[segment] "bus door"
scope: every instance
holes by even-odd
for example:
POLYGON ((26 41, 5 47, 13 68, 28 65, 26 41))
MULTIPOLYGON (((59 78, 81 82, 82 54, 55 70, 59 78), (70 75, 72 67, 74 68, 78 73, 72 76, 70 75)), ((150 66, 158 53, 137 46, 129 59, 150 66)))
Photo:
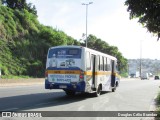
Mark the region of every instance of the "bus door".
POLYGON ((96 56, 92 54, 91 57, 91 64, 92 78, 92 85, 94 89, 96 87, 95 82, 95 68, 96 64, 95 66, 96 60, 96 56))
POLYGON ((112 69, 111 72, 112 70, 111 77, 111 87, 115 87, 115 61, 113 59, 111 63, 112 65, 112 69))

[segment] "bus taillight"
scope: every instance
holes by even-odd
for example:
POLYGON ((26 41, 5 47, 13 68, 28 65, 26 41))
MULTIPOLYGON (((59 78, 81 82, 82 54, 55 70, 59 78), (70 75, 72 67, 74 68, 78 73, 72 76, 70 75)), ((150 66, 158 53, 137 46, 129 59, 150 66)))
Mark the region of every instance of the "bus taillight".
POLYGON ((48 76, 48 71, 46 69, 45 74, 45 78, 49 77, 48 76))
POLYGON ((85 72, 81 71, 79 77, 80 81, 83 81, 84 79, 84 73, 85 72))

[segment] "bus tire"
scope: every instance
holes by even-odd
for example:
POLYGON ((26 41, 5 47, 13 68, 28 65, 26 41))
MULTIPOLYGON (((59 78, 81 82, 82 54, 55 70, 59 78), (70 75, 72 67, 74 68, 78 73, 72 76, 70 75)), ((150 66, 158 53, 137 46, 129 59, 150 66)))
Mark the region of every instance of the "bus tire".
POLYGON ((117 87, 119 87, 117 86, 119 85, 117 81, 115 85, 113 89, 112 87, 112 92, 115 92, 117 87))
POLYGON ((99 84, 97 91, 93 94, 95 94, 95 97, 99 97, 101 93, 101 88, 99 84))
POLYGON ((116 90, 116 85, 113 89, 112 87, 112 92, 115 92, 116 90))
POLYGON ((75 95, 75 91, 67 90, 65 91, 66 95, 70 96, 74 96, 75 95))

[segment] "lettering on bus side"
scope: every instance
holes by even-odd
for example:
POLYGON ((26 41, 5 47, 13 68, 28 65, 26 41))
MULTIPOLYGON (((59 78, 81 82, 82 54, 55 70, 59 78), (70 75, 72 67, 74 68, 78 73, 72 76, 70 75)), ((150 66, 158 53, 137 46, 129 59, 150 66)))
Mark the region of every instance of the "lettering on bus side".
POLYGON ((50 75, 50 77, 56 78, 60 78, 64 79, 64 75, 58 75, 52 74, 54 75, 50 75))
POLYGON ((65 75, 65 78, 69 79, 67 78, 75 79, 78 77, 75 75, 65 75))
POLYGON ((57 74, 61 73, 61 71, 54 71, 54 73, 58 73, 57 74))
POLYGON ((65 71, 65 74, 74 74, 76 72, 72 71, 65 71))
POLYGON ((69 83, 70 81, 70 79, 57 79, 57 82, 65 82, 69 83))

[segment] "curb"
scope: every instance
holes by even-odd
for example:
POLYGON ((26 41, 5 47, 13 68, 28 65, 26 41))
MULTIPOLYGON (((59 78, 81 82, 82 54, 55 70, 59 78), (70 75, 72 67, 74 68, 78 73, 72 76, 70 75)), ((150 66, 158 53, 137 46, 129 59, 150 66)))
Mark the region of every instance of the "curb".
POLYGON ((41 82, 43 83, 39 83, 33 82, 35 83, 14 83, 6 84, 2 84, 1 83, 0 88, 9 87, 11 87, 24 86, 37 85, 41 85, 45 83, 41 82))
POLYGON ((24 79, 26 78, 21 78, 19 79, 0 79, 0 88, 9 87, 24 86, 35 85, 39 85, 44 84, 45 80, 45 78, 30 78, 24 79))
POLYGON ((158 95, 156 95, 153 99, 150 106, 149 111, 152 112, 156 111, 156 107, 157 109, 156 104, 156 100, 158 95))

